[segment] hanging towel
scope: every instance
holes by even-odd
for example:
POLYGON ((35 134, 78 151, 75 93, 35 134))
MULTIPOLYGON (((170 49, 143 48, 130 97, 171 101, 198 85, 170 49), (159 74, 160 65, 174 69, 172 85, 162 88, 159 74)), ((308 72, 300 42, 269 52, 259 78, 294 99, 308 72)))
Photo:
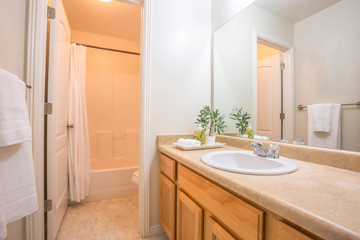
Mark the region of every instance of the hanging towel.
POLYGON ((17 76, 2 69, 0 69, 0 147, 7 146, 18 143, 31 140, 31 128, 29 122, 26 102, 25 99, 25 86, 24 82, 20 80, 17 76))
POLYGON ((32 155, 31 129, 28 117, 28 113, 25 98, 25 84, 19 78, 12 74, 0 69, 0 234, 0 238, 6 236, 6 228, 5 224, 19 219, 37 210, 38 206, 34 169, 32 155))
POLYGON ((316 132, 323 132, 330 133, 331 129, 332 115, 332 110, 333 104, 315 104, 312 106, 313 118, 313 123, 314 129, 312 129, 316 132))
MULTIPOLYGON (((2 209, 2 205, 3 205, 1 201, 3 200, 0 197, 0 240, 6 239, 5 238, 7 235, 6 223, 5 216, 2 209)), ((0 191, 1 193, 1 188, 0 191)))
POLYGON ((341 127, 341 104, 331 104, 331 118, 330 125, 331 127, 329 132, 321 132, 315 131, 314 124, 315 120, 314 119, 314 106, 312 105, 308 106, 308 132, 307 130, 308 145, 312 146, 321 147, 327 148, 340 149, 341 127))

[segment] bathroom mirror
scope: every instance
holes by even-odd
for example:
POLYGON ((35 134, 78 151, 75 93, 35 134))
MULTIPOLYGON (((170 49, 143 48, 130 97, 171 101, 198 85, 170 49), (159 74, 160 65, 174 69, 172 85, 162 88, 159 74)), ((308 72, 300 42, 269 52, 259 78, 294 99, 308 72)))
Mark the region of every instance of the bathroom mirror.
POLYGON ((237 136, 238 131, 235 127, 235 121, 229 119, 229 113, 235 108, 242 108, 251 115, 250 122, 256 135, 267 136, 274 142, 285 138, 290 144, 295 140, 302 139, 308 144, 308 110, 297 106, 305 106, 322 103, 353 104, 340 107, 340 121, 338 129, 334 121, 331 129, 333 134, 336 129, 340 131, 337 139, 340 143, 340 149, 355 151, 360 151, 360 109, 355 104, 360 98, 360 0, 319 0, 315 1, 307 0, 256 0, 213 33, 213 107, 226 115, 227 128, 225 134, 237 136))

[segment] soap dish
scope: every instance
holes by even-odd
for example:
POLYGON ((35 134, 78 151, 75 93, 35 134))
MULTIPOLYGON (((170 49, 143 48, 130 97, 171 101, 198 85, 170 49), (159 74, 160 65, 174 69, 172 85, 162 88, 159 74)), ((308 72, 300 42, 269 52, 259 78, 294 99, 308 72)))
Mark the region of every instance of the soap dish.
POLYGON ((215 144, 210 145, 194 146, 182 146, 177 143, 173 143, 173 145, 180 149, 185 151, 190 150, 197 150, 206 149, 219 148, 224 146, 227 144, 223 143, 215 142, 215 144))

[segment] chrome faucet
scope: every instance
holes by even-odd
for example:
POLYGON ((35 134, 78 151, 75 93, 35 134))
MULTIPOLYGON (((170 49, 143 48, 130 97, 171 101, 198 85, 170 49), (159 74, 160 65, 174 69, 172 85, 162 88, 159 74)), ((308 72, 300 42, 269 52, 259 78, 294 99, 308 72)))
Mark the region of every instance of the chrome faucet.
POLYGON ((254 142, 249 145, 253 148, 254 148, 254 154, 259 156, 273 158, 277 158, 280 156, 278 155, 279 149, 279 145, 273 143, 269 145, 269 150, 260 142, 254 142))

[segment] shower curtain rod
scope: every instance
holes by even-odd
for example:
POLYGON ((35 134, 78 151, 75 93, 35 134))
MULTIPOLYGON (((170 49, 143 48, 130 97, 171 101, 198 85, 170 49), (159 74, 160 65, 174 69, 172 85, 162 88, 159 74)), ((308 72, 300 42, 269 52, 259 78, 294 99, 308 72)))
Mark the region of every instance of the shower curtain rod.
POLYGON ((140 55, 140 53, 128 51, 114 49, 106 48, 90 45, 78 43, 72 42, 73 43, 79 45, 85 46, 86 47, 98 49, 111 51, 124 53, 129 54, 136 55, 140 55))

